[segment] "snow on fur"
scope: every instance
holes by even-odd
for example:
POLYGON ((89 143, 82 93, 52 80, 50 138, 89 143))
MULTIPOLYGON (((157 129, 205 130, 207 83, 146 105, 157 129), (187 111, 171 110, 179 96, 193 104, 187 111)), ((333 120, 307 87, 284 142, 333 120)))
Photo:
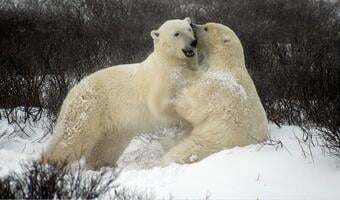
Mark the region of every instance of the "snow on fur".
POLYGON ((205 81, 201 81, 203 82, 200 84, 210 85, 213 83, 218 83, 220 87, 224 88, 227 90, 231 91, 234 95, 238 95, 242 97, 243 101, 247 99, 247 94, 245 90, 237 81, 232 74, 225 71, 220 70, 216 70, 212 68, 213 69, 209 69, 204 75, 205 81))

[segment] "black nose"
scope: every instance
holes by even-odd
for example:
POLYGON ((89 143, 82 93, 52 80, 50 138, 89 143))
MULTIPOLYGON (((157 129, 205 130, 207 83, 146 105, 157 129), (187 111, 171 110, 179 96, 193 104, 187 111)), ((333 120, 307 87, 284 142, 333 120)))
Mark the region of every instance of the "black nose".
POLYGON ((196 47, 197 45, 197 40, 196 39, 192 41, 190 45, 193 47, 196 47))

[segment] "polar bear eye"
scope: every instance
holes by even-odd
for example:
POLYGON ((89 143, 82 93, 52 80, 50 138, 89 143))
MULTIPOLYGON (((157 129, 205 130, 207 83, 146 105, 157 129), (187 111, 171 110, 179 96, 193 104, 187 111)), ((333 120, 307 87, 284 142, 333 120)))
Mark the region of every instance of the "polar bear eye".
POLYGON ((173 35, 176 37, 180 36, 179 35, 179 33, 177 32, 173 35))
POLYGON ((225 43, 229 43, 231 40, 232 39, 228 36, 224 36, 223 39, 224 44, 225 43))
POLYGON ((204 29, 207 33, 208 29, 206 26, 204 29))
POLYGON ((190 32, 193 30, 189 29, 189 33, 190 32))

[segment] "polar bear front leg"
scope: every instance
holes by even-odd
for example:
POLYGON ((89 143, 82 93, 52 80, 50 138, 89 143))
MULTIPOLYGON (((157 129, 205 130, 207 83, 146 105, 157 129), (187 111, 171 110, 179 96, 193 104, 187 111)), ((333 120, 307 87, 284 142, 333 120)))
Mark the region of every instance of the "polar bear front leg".
POLYGON ((195 136, 191 134, 191 135, 186 138, 178 144, 170 149, 162 158, 160 162, 161 167, 162 166, 166 166, 172 163, 178 163, 182 164, 195 162, 198 158, 198 154, 201 154, 204 149, 204 147, 198 143, 195 142, 195 136))
POLYGON ((97 170, 103 167, 115 167, 117 161, 123 152, 132 140, 134 133, 130 133, 130 131, 122 131, 112 130, 110 131, 106 130, 105 132, 101 133, 99 138, 89 154, 85 156, 86 160, 86 167, 89 169, 97 170))
MULTIPOLYGON (((189 136, 172 148, 164 155, 160 162, 162 167, 174 162, 182 164, 186 164, 195 162, 199 161, 212 154, 224 148, 223 141, 225 136, 222 131, 217 128, 216 129, 211 127, 209 121, 207 121, 199 126, 198 126, 193 129, 189 136)), ((219 127, 216 123, 216 125, 212 127, 219 127)))

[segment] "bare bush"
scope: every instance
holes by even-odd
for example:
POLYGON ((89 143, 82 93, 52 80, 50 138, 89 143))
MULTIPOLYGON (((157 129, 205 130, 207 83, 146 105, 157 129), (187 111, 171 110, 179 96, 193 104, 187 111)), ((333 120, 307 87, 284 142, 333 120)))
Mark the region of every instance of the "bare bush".
POLYGON ((112 169, 112 171, 90 172, 85 172, 81 167, 77 167, 74 169, 67 167, 65 162, 62 166, 57 168, 50 166, 41 164, 37 162, 30 162, 21 164, 22 169, 20 173, 12 173, 5 177, 0 179, 0 199, 90 199, 99 198, 109 194, 109 192, 113 194, 112 199, 148 199, 147 195, 142 195, 126 189, 120 189, 115 182, 118 176, 118 171, 112 169))

